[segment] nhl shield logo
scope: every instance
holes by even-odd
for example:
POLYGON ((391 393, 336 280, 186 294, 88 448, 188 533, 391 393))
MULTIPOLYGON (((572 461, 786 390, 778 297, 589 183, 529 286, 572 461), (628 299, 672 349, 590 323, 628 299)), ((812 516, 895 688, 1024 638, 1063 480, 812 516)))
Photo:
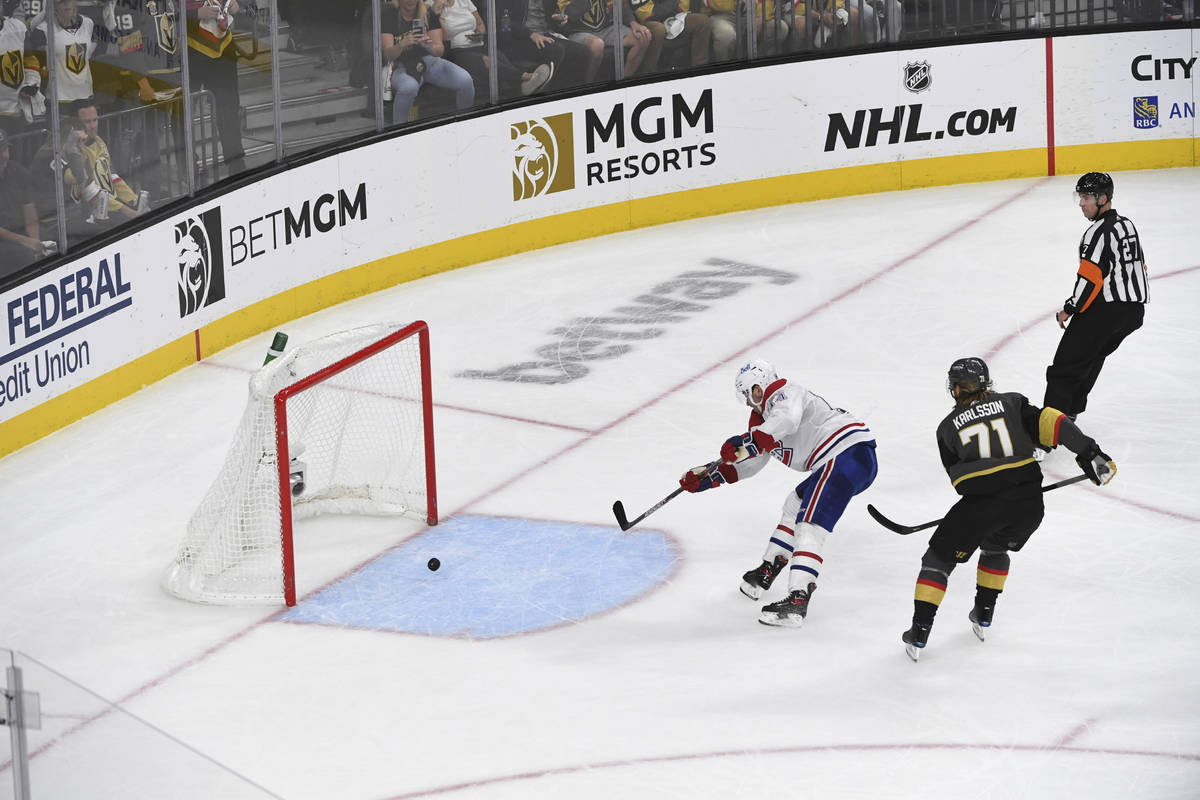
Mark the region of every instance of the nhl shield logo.
POLYGON ((918 93, 930 89, 932 84, 931 67, 927 61, 906 63, 903 73, 903 80, 905 88, 912 93, 918 93))
POLYGON ((574 166, 572 114, 567 113, 510 125, 510 136, 514 158, 512 170, 513 200, 518 201, 574 188, 574 166))

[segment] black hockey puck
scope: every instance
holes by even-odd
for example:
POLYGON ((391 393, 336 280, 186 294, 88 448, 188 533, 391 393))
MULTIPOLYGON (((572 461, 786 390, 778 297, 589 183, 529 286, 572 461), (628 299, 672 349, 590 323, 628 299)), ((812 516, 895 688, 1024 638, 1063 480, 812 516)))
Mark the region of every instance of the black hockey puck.
POLYGON ((435 571, 439 569, 440 565, 440 560, 435 557, 430 559, 427 563, 428 569, 431 571, 435 571))

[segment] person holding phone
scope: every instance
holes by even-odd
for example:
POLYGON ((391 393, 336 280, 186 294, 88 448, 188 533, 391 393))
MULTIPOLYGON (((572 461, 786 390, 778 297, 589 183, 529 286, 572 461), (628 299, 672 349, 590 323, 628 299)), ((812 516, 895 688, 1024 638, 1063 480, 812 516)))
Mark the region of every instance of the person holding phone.
POLYGON ((413 104, 422 84, 427 81, 431 84, 454 92, 456 109, 462 110, 473 106, 475 94, 474 84, 468 72, 445 58, 444 35, 438 15, 426 6, 422 0, 386 0, 381 16, 381 46, 383 59, 392 65, 391 84, 393 92, 393 124, 401 124, 408 121, 413 104))

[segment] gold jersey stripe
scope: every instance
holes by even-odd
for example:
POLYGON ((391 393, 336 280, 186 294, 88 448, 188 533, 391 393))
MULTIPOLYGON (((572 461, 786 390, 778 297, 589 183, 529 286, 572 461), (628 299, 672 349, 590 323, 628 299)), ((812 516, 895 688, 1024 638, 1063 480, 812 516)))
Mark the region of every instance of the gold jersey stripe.
POLYGON ((952 485, 956 487, 960 482, 969 479, 983 476, 1009 469, 1018 468, 1031 463, 1035 463, 1035 459, 1031 457, 1012 463, 999 465, 988 469, 968 474, 961 476, 953 481, 952 485))

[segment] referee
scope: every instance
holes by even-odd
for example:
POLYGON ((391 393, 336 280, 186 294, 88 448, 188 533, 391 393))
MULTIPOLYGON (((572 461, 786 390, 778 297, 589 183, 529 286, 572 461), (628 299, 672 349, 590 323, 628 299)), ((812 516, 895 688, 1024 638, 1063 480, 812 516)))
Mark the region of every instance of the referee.
POLYGON ((1107 173, 1089 172, 1078 179, 1075 189, 1081 211, 1091 223, 1080 241, 1080 262, 1073 292, 1056 316, 1060 327, 1065 329, 1051 364, 1046 371, 1047 384, 1043 406, 1060 410, 1073 419, 1086 409, 1088 395, 1095 383, 1107 356, 1113 353, 1128 335, 1142 326, 1148 294, 1148 278, 1140 239, 1133 222, 1112 208, 1113 182, 1107 173))

